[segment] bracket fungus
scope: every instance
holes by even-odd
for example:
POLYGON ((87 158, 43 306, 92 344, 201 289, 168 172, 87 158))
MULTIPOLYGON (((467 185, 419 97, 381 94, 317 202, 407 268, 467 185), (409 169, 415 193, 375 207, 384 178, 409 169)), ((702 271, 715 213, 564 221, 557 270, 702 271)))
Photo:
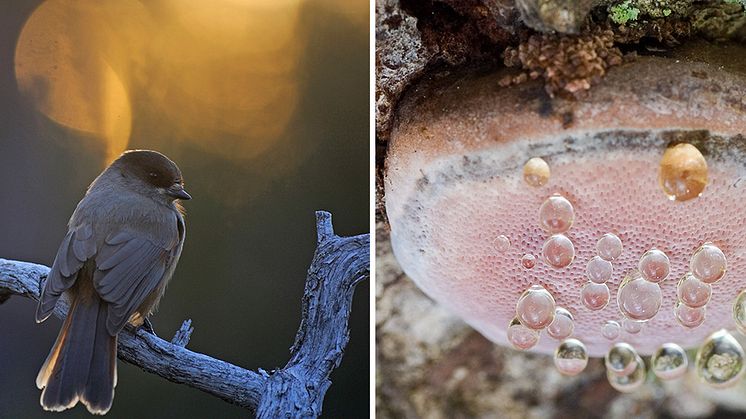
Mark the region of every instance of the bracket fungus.
MULTIPOLYGON (((473 69, 429 77, 410 89, 401 102, 391 135, 384 170, 385 203, 394 254, 404 270, 423 291, 497 344, 509 345, 509 326, 529 337, 512 346, 546 354, 555 353, 566 338, 576 339, 590 357, 602 357, 621 342, 635 349, 634 359, 658 353, 660 363, 660 348, 699 348, 718 339, 734 342, 719 335, 720 328, 735 330, 734 300, 746 286, 746 117, 746 65, 734 66, 720 61, 746 55, 744 46, 728 44, 708 47, 711 52, 683 48, 665 56, 642 56, 613 68, 582 100, 548 96, 538 80, 502 87, 500 83, 512 70, 483 71, 473 69), (545 330, 560 309, 573 324, 564 326, 571 335, 545 330), (541 301, 526 303, 526 292, 548 293, 541 301), (712 290, 706 299, 697 293, 699 282, 712 290), (698 281, 681 285, 679 280, 687 275, 698 281), (538 255, 528 266, 524 255, 538 255)), ((623 376, 609 372, 614 387, 626 392, 636 387, 645 370, 644 365, 623 376)), ((722 382, 739 375, 731 372, 722 382)))

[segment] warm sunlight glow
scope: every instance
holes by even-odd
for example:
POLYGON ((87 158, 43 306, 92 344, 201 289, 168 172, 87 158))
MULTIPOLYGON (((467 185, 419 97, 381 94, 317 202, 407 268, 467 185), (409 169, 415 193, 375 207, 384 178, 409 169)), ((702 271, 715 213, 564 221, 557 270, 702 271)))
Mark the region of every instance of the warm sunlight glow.
POLYGON ((28 19, 18 40, 15 59, 16 78, 21 93, 42 113, 59 124, 94 135, 106 142, 107 157, 111 158, 123 150, 139 134, 195 143, 206 150, 235 158, 253 158, 281 139, 298 101, 298 65, 305 41, 298 34, 298 16, 300 0, 262 1, 223 0, 214 2, 194 0, 159 0, 144 2, 125 0, 115 2, 47 0, 28 19))

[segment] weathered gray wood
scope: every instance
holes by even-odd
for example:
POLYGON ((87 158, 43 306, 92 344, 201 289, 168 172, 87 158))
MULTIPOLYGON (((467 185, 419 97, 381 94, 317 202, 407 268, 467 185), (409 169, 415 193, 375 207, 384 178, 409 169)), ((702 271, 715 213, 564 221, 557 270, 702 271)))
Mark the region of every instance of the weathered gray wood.
POLYGON ((324 396, 331 383, 329 377, 333 369, 338 366, 349 338, 347 325, 355 286, 361 281, 369 277, 369 234, 342 239, 334 234, 331 221, 331 214, 317 211, 317 248, 307 276, 303 302, 302 321, 291 350, 291 358, 284 368, 273 372, 268 379, 257 414, 258 418, 303 417, 316 417, 320 414, 324 396))
MULTIPOLYGON (((369 277, 369 234, 352 237, 339 237, 334 234, 330 214, 319 210, 316 214, 317 222, 317 248, 307 276, 301 323, 291 350, 291 359, 285 367, 269 374, 262 370, 255 372, 185 348, 193 329, 190 320, 185 321, 170 343, 143 329, 126 328, 119 335, 118 355, 120 359, 173 382, 199 389, 229 402, 257 412, 258 417, 267 418, 290 417, 315 417, 320 414, 324 396, 331 383, 328 376, 339 364, 349 337, 348 320, 355 287, 360 281, 369 277)), ((0 259, 0 304, 14 294, 38 300, 41 288, 50 270, 47 266, 25 262, 0 259)), ((54 314, 60 318, 65 318, 68 308, 67 302, 60 300, 54 314)))

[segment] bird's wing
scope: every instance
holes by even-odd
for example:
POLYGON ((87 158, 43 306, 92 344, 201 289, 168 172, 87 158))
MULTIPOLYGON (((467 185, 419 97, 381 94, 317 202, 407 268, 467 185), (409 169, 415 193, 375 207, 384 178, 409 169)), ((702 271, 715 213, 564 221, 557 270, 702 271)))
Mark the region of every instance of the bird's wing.
POLYGON ((178 249, 178 239, 175 228, 173 240, 155 242, 141 233, 125 230, 108 235, 96 256, 96 268, 93 279, 94 287, 101 298, 109 304, 107 316, 107 330, 112 335, 117 334, 123 327, 134 312, 143 302, 148 295, 156 289, 163 279, 165 274, 177 255, 178 249))
POLYGON ((50 316, 61 294, 72 286, 75 282, 78 272, 86 261, 96 254, 96 245, 92 227, 88 224, 82 224, 75 227, 71 227, 61 243, 41 294, 36 313, 36 321, 41 322, 50 316))

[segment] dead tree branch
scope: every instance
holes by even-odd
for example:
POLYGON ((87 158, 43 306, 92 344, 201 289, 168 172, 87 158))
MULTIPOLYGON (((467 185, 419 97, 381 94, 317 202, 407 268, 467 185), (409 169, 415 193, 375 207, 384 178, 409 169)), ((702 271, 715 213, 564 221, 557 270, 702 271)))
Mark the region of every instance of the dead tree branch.
MULTIPOLYGON (((168 380, 195 388, 252 411, 260 418, 301 417, 317 417, 321 412, 324 395, 331 384, 329 375, 340 363, 349 337, 348 322, 355 286, 361 281, 369 277, 369 234, 350 237, 339 237, 334 234, 330 214, 319 210, 316 214, 317 246, 306 280, 301 323, 291 350, 291 358, 285 367, 268 373, 260 369, 255 372, 185 348, 192 331, 191 320, 185 321, 170 343, 145 330, 126 328, 119 335, 118 358, 168 380)), ((25 262, 0 259, 0 304, 14 294, 37 300, 50 269, 46 266, 25 262)), ((57 317, 64 318, 69 308, 62 298, 54 311, 57 317)))

